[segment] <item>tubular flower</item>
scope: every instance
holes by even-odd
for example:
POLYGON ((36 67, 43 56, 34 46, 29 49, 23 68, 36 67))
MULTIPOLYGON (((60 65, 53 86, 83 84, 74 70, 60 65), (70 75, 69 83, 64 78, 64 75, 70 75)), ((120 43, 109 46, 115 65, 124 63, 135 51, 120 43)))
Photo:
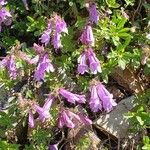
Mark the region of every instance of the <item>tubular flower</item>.
POLYGON ((102 110, 102 104, 100 98, 98 96, 97 87, 94 85, 90 87, 91 97, 90 98, 90 102, 89 102, 91 110, 94 112, 99 112, 97 111, 102 110))
POLYGON ((49 57, 48 53, 44 53, 40 55, 39 58, 39 62, 36 70, 34 76, 37 81, 44 80, 45 71, 46 72, 54 72, 54 68, 53 65, 52 65, 50 60, 49 57))
POLYGON ((80 74, 84 74, 84 73, 89 71, 89 69, 92 74, 97 74, 98 72, 102 72, 101 69, 100 62, 97 58, 95 54, 91 48, 87 48, 89 49, 84 50, 80 57, 78 59, 78 71, 80 74))
POLYGON ((7 26, 11 24, 11 18, 10 20, 11 16, 11 15, 8 10, 7 11, 4 7, 0 9, 0 32, 1 30, 1 26, 3 22, 6 26, 7 26))
POLYGON ((90 70, 92 74, 97 74, 97 72, 102 72, 101 69, 100 63, 95 54, 91 48, 88 48, 87 53, 87 55, 88 57, 90 70))
POLYGON ((17 72, 15 60, 15 56, 13 55, 9 56, 8 56, 4 58, 1 62, 0 67, 3 67, 1 68, 5 67, 6 67, 6 68, 8 71, 10 78, 15 80, 17 76, 17 72))
POLYGON ((99 20, 100 16, 99 17, 99 12, 97 11, 95 3, 90 3, 88 8, 89 14, 89 20, 93 23, 97 24, 99 20))
POLYGON ((102 102, 102 103, 104 110, 108 112, 112 110, 114 105, 115 107, 117 104, 113 99, 113 95, 109 93, 109 92, 105 87, 105 86, 101 84, 103 83, 98 83, 97 88, 98 95, 102 102))
POLYGON ((68 31, 67 26, 65 22, 61 17, 56 14, 54 14, 49 21, 47 28, 46 32, 45 30, 44 32, 40 39, 42 43, 44 43, 46 46, 50 41, 50 36, 52 37, 52 41, 51 42, 54 48, 57 49, 62 48, 61 39, 61 34, 62 32, 67 33, 68 33, 68 31), (55 34, 52 34, 53 33, 55 34))
POLYGON ((81 44, 93 46, 95 45, 95 40, 93 34, 92 28, 91 25, 86 25, 85 29, 84 29, 82 34, 80 38, 80 41, 83 43, 81 44))
POLYGON ((0 0, 0 5, 2 6, 8 3, 4 0, 0 0))
POLYGON ((48 150, 58 150, 58 144, 50 144, 48 148, 48 150))
POLYGON ((39 117, 39 119, 43 122, 47 119, 51 117, 50 113, 49 112, 50 109, 53 101, 53 97, 50 95, 47 99, 44 105, 42 106, 44 107, 37 106, 39 105, 34 105, 34 108, 37 113, 38 111, 39 117))
POLYGON ((59 128, 63 128, 63 126, 65 126, 69 128, 74 128, 75 126, 74 122, 73 124, 73 119, 76 120, 80 121, 80 117, 77 115, 68 110, 62 110, 59 116, 59 121, 58 126, 59 128))
POLYGON ((34 118, 32 111, 33 110, 29 110, 28 123, 30 128, 34 128, 35 125, 34 118))
POLYGON ((81 113, 79 113, 78 116, 79 116, 81 121, 86 125, 91 125, 92 123, 92 121, 85 115, 81 113))
POLYGON ((75 104, 75 102, 81 103, 85 103, 86 99, 85 100, 85 95, 82 95, 74 94, 62 88, 59 89, 59 94, 60 94, 67 99, 68 102, 75 104))

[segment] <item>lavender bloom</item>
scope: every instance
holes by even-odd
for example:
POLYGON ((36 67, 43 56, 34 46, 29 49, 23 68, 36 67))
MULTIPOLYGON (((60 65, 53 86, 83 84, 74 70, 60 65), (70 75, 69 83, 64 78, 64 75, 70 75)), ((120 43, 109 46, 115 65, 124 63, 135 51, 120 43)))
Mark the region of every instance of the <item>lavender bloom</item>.
POLYGON ((84 51, 78 59, 78 64, 79 62, 78 67, 78 72, 81 74, 85 74, 83 73, 88 72, 88 67, 87 63, 86 52, 84 51))
POLYGON ((62 47, 61 40, 61 34, 59 33, 55 33, 52 39, 52 44, 55 49, 58 49, 62 47))
POLYGON ((92 121, 86 116, 81 113, 79 113, 78 116, 79 116, 81 121, 86 125, 91 125, 92 123, 92 121))
POLYGON ((99 112, 97 111, 102 110, 102 105, 100 99, 99 99, 96 85, 92 85, 94 86, 91 86, 90 90, 91 94, 90 102, 89 102, 91 110, 94 112, 99 112))
POLYGON ((43 42, 46 46, 48 44, 50 40, 50 36, 51 30, 50 29, 45 31, 44 32, 40 38, 42 44, 43 42))
POLYGON ((47 119, 51 117, 50 113, 49 112, 50 109, 53 101, 53 97, 51 96, 49 96, 44 105, 42 106, 44 107, 41 107, 37 105, 34 106, 35 110, 37 111, 39 115, 39 119, 43 122, 47 119))
POLYGON ((103 86, 100 82, 97 86, 97 90, 99 98, 101 99, 104 110, 107 110, 105 111, 110 112, 112 110, 113 106, 116 106, 117 105, 115 101, 113 99, 113 95, 109 93, 109 92, 104 86, 104 84, 103 86))
POLYGON ((81 103, 85 103, 86 99, 85 100, 85 95, 80 95, 74 94, 62 88, 60 88, 59 91, 60 94, 67 99, 67 101, 74 104, 76 102, 81 103))
POLYGON ((48 150, 58 150, 58 144, 52 144, 54 145, 49 145, 49 146, 48 150))
POLYGON ((95 54, 91 48, 88 48, 87 53, 88 56, 86 57, 88 57, 90 69, 92 74, 97 74, 97 72, 102 72, 101 69, 100 63, 95 54))
POLYGON ((40 53, 44 52, 44 47, 39 45, 35 43, 33 45, 33 49, 34 49, 36 53, 40 54, 40 53))
POLYGON ((96 6, 93 2, 93 4, 89 4, 89 9, 88 7, 89 14, 89 18, 91 22, 97 24, 99 20, 100 16, 99 17, 99 13, 96 8, 96 6))
POLYGON ((58 123, 59 128, 63 128, 61 127, 66 126, 69 128, 74 128, 75 126, 74 122, 73 124, 73 119, 80 121, 80 117, 72 112, 68 110, 64 110, 60 113, 59 120, 59 125, 58 123))
POLYGON ((48 53, 45 53, 40 56, 38 65, 36 70, 34 76, 37 81, 43 80, 44 78, 45 72, 54 72, 54 68, 53 65, 52 65, 50 60, 49 57, 48 53))
POLYGON ((31 110, 29 110, 28 122, 30 127, 33 128, 34 128, 35 125, 34 118, 33 114, 31 110))
POLYGON ((80 38, 80 40, 82 43, 82 44, 94 46, 95 44, 95 40, 93 34, 92 28, 91 25, 86 25, 86 26, 80 38))
POLYGON ((4 1, 6 0, 0 0, 0 5, 2 6, 6 4, 8 3, 4 1))

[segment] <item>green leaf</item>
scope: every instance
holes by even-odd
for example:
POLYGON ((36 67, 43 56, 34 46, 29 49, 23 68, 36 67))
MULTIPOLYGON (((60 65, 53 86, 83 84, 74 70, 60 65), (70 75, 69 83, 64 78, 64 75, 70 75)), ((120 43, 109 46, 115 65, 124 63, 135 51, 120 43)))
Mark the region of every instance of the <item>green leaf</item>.
POLYGON ((107 5, 110 7, 114 8, 118 8, 119 6, 119 4, 115 2, 117 1, 115 0, 106 0, 107 5))
POLYGON ((123 59, 119 59, 118 62, 118 66, 121 67, 122 70, 124 70, 126 66, 126 61, 123 59))
POLYGON ((142 127, 144 124, 144 122, 140 116, 136 116, 137 121, 139 122, 142 127))

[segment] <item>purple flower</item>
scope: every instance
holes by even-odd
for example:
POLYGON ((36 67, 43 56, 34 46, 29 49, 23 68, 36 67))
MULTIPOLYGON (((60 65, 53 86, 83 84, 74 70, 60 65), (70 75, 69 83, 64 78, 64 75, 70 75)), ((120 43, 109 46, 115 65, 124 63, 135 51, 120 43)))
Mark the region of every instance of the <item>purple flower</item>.
POLYGON ((67 25, 66 24, 64 20, 58 16, 56 14, 55 20, 56 18, 55 23, 56 21, 55 25, 55 29, 56 33, 62 33, 60 32, 68 33, 67 25))
POLYGON ((96 85, 94 85, 90 87, 91 96, 89 104, 90 104, 90 107, 93 112, 99 112, 97 111, 102 110, 102 104, 99 97, 98 96, 97 88, 96 85))
POLYGON ((115 107, 117 104, 113 99, 113 95, 109 93, 109 91, 104 87, 105 86, 101 84, 103 83, 98 83, 97 86, 97 90, 99 98, 101 99, 104 110, 108 112, 112 110, 114 105, 115 107))
POLYGON ((58 150, 58 144, 51 144, 50 146, 49 144, 48 150, 58 150))
POLYGON ((67 99, 68 102, 75 104, 75 102, 81 103, 85 103, 86 99, 85 100, 85 95, 80 95, 74 94, 62 88, 59 89, 59 94, 60 94, 67 99))
POLYGON ((74 122, 73 124, 73 118, 76 122, 77 120, 80 121, 80 117, 72 112, 68 110, 62 110, 59 116, 59 123, 58 124, 59 128, 63 128, 61 127, 65 126, 69 128, 74 128, 75 126, 74 122))
POLYGON ((80 41, 83 43, 81 44, 88 45, 94 46, 95 44, 95 40, 93 34, 92 28, 91 25, 86 25, 85 29, 84 29, 82 34, 80 38, 80 41))
POLYGON ((50 36, 51 30, 50 29, 45 31, 44 32, 40 38, 42 44, 43 42, 46 46, 48 44, 50 40, 50 36))
POLYGON ((87 53, 89 62, 89 66, 92 74, 97 74, 97 72, 102 72, 101 69, 100 63, 95 54, 91 48, 88 48, 87 53))
POLYGON ((91 48, 86 49, 88 50, 84 50, 80 57, 79 56, 78 63, 78 71, 80 74, 84 74, 84 73, 89 71, 90 70, 92 74, 97 74, 98 72, 102 72, 101 69, 100 62, 97 58, 95 54, 91 48))
POLYGON ((47 119, 51 117, 50 113, 49 112, 50 109, 53 101, 53 97, 50 95, 43 106, 44 107, 37 106, 39 105, 34 105, 34 109, 38 112, 39 116, 39 119, 43 122, 47 119))
POLYGON ((85 115, 81 113, 79 113, 78 116, 79 116, 81 121, 86 125, 91 125, 92 123, 92 121, 85 115))
POLYGON ((6 4, 8 3, 4 1, 6 0, 0 0, 0 5, 2 6, 6 4))
POLYGON ((80 56, 78 59, 78 64, 79 62, 78 67, 78 72, 81 74, 85 74, 83 73, 88 72, 88 67, 87 63, 86 52, 84 51, 80 56))
POLYGON ((56 31, 52 38, 52 44, 55 49, 58 49, 62 47, 61 40, 61 34, 60 33, 56 33, 56 31))
POLYGON ((54 68, 53 65, 52 65, 50 60, 49 57, 48 53, 43 53, 45 54, 41 54, 40 56, 38 65, 36 70, 34 76, 37 81, 43 80, 44 78, 45 72, 54 72, 54 68))
POLYGON ((99 17, 99 12, 97 11, 96 6, 93 2, 92 4, 89 4, 89 9, 88 7, 89 14, 89 18, 91 22, 97 24, 99 20, 100 16, 99 17))
POLYGON ((33 48, 37 54, 39 54, 43 52, 44 52, 44 47, 39 45, 35 43, 33 44, 33 48))
POLYGON ((30 127, 30 128, 34 128, 35 125, 34 118, 32 111, 33 110, 29 110, 28 122, 30 127))

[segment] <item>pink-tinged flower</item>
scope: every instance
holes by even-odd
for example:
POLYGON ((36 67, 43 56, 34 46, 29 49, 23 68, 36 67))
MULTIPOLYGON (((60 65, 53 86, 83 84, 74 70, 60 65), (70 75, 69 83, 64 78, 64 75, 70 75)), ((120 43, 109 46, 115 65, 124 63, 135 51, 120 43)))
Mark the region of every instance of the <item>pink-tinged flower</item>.
POLYGON ((94 46, 95 44, 95 40, 93 34, 92 28, 91 25, 86 25, 85 29, 84 29, 82 34, 80 38, 80 41, 83 43, 81 44, 88 45, 94 46))
POLYGON ((99 20, 100 16, 99 15, 98 9, 97 11, 96 6, 94 3, 93 3, 89 4, 88 10, 89 12, 89 20, 93 23, 97 24, 99 20))
POLYGON ((44 31, 44 32, 40 38, 42 44, 43 42, 46 46, 48 44, 50 40, 50 36, 51 30, 48 30, 44 31))
POLYGON ((28 123, 30 127, 30 128, 34 128, 35 125, 34 118, 32 111, 33 110, 29 110, 28 123))
POLYGON ((28 9, 29 11, 27 0, 22 0, 23 3, 27 11, 28 9))
POLYGON ((58 144, 50 144, 48 148, 48 150, 58 150, 58 144))
POLYGON ((81 113, 79 113, 78 116, 79 116, 81 121, 86 125, 91 125, 92 123, 92 121, 88 118, 89 117, 81 113))
POLYGON ((100 63, 95 54, 91 48, 88 48, 87 53, 89 62, 89 66, 92 74, 97 74, 97 72, 102 72, 101 69, 100 63))
POLYGON ((52 65, 50 60, 49 57, 48 53, 43 53, 45 54, 41 54, 40 56, 38 65, 36 70, 34 76, 37 81, 43 80, 44 78, 45 73, 48 72, 54 72, 54 68, 53 65, 52 65))
POLYGON ((88 72, 88 67, 87 63, 86 52, 84 51, 80 56, 78 59, 78 64, 79 62, 78 67, 78 72, 81 74, 85 74, 83 73, 88 72))
POLYGON ((102 83, 98 83, 97 85, 97 89, 98 95, 102 102, 103 107, 105 111, 109 112, 114 108, 112 107, 117 105, 117 104, 113 99, 113 95, 109 93, 109 92, 102 83))
POLYGON ((52 44, 55 50, 56 49, 62 48, 61 39, 61 34, 60 33, 56 33, 56 31, 52 38, 52 44))
POLYGON ((63 33, 68 33, 68 31, 67 26, 65 21, 57 15, 55 18, 55 29, 56 33, 60 33, 65 32, 63 33))
POLYGON ((64 126, 68 127, 69 128, 74 128, 75 126, 74 122, 72 121, 80 121, 80 117, 72 112, 68 110, 62 110, 59 116, 59 120, 58 127, 61 128, 64 126))
POLYGON ((0 5, 2 6, 8 3, 4 0, 0 0, 0 5))
POLYGON ((37 54, 43 53, 44 51, 44 47, 39 45, 35 43, 33 44, 33 48, 37 54))
POLYGON ((82 95, 74 94, 62 88, 59 89, 59 94, 60 94, 67 99, 68 102, 75 104, 75 102, 81 103, 85 103, 86 99, 85 100, 85 95, 82 95))
POLYGON ((102 110, 102 104, 100 98, 98 97, 98 93, 96 85, 92 85, 90 88, 91 95, 89 105, 90 103, 90 107, 93 112, 99 112, 97 111, 102 110))
POLYGON ((50 113, 49 112, 50 109, 53 101, 53 97, 51 96, 49 96, 46 101, 44 105, 42 106, 44 107, 37 106, 39 105, 34 105, 34 109, 35 109, 37 113, 38 111, 39 117, 39 119, 43 122, 47 119, 51 117, 50 113))

